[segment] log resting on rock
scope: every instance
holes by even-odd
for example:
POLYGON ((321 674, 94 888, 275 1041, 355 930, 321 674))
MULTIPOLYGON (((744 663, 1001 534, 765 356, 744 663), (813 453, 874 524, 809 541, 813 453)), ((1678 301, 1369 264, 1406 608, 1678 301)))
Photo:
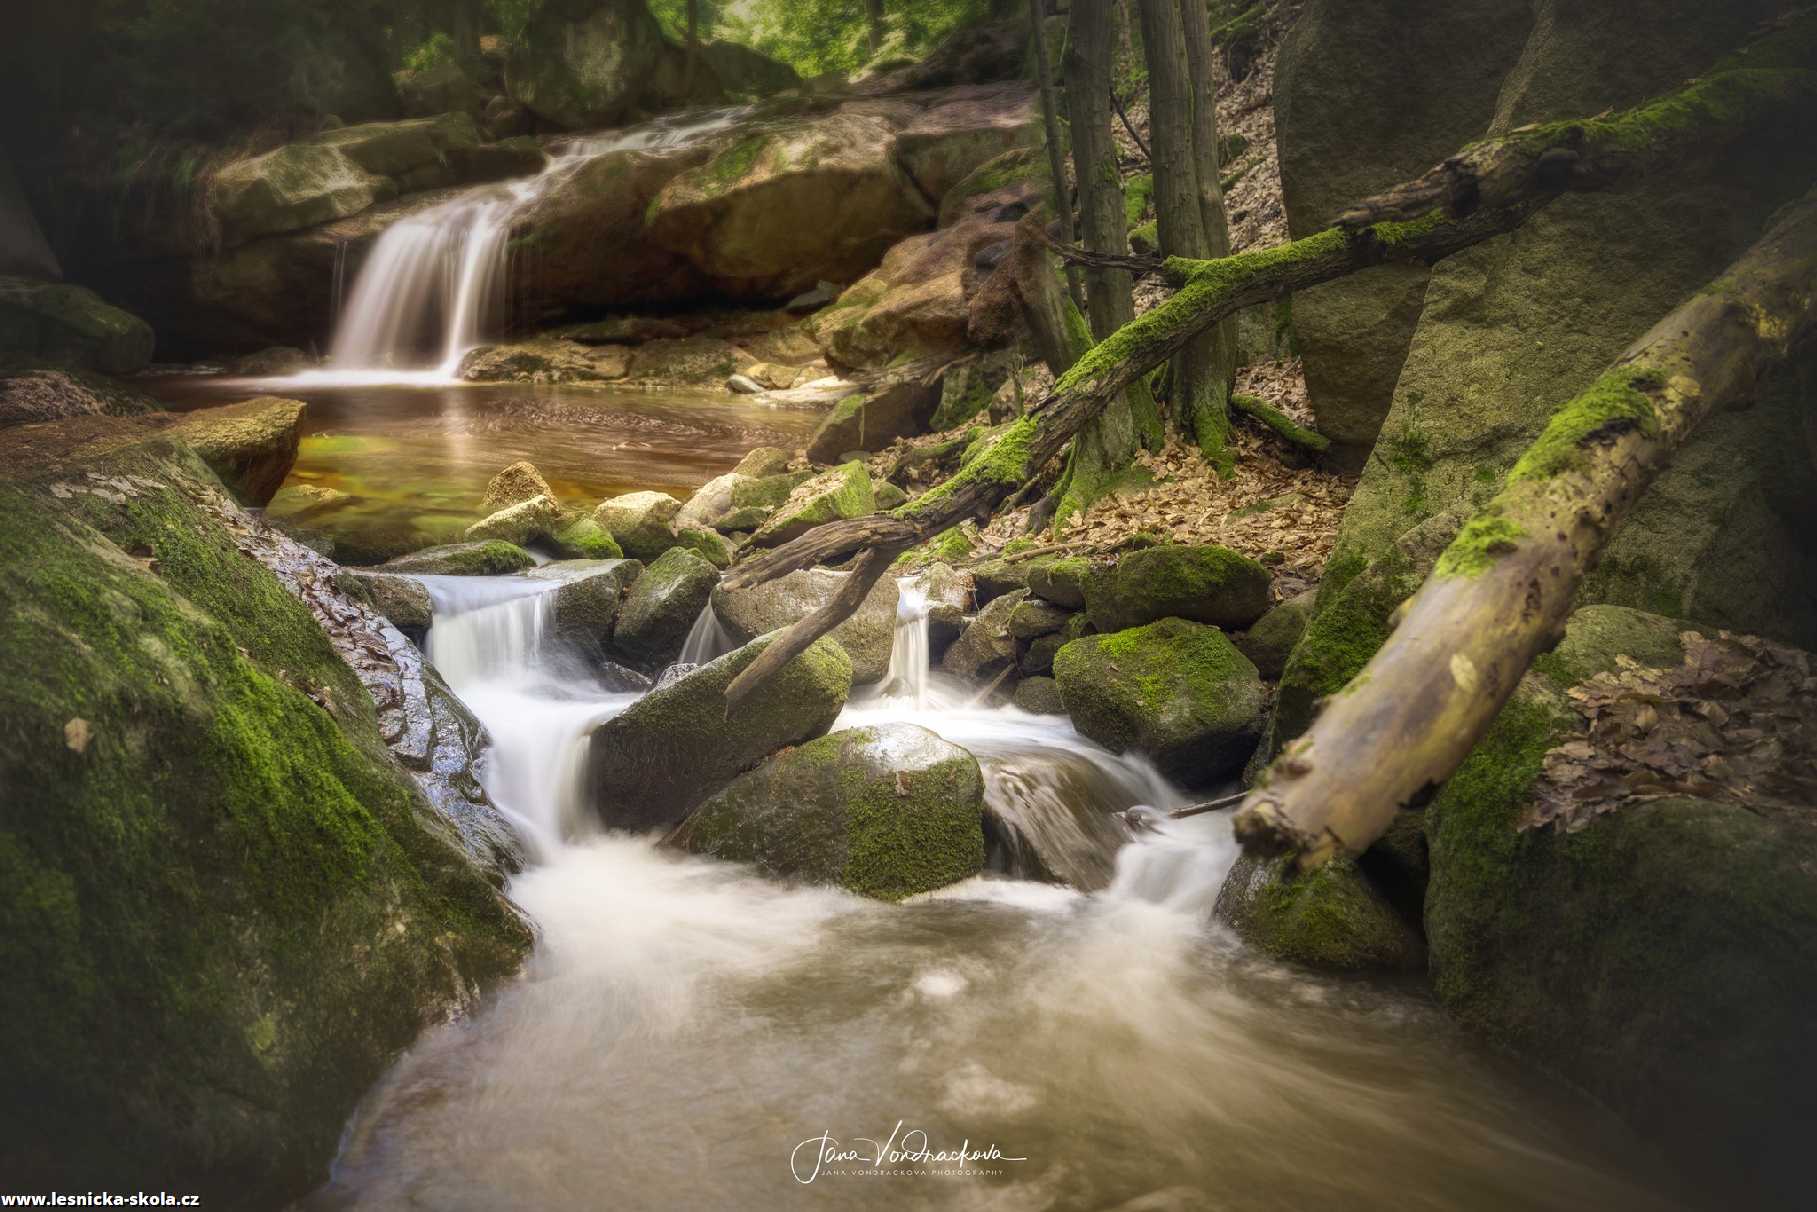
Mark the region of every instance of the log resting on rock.
MULTIPOLYGON (((1358 224, 1365 207, 1353 208, 1339 225, 1287 244, 1211 260, 1168 259, 1162 270, 1178 288, 1173 296, 1093 347, 1031 409, 949 479, 888 514, 828 523, 730 571, 725 584, 736 589, 867 550, 889 560, 968 518, 985 516, 1038 475, 1083 426, 1137 380, 1178 353, 1199 333, 1241 309, 1389 262, 1428 264, 1520 226, 1528 216, 1567 191, 1607 188, 1672 168, 1697 149, 1716 146, 1779 122, 1803 120, 1817 104, 1817 78, 1803 49, 1817 27, 1817 17, 1804 16, 1676 92, 1626 111, 1581 122, 1552 123, 1473 144, 1445 163, 1481 164, 1480 183, 1468 207, 1456 193, 1398 203, 1394 213, 1417 213, 1419 218, 1358 224), (1568 172, 1552 149, 1554 141, 1571 158, 1568 172)), ((844 619, 837 601, 791 628, 789 645, 803 647, 844 619)), ((736 689, 741 696, 759 681, 755 667, 736 689)), ((1381 197, 1410 197, 1416 182, 1381 197)))
POLYGON ((1500 711, 1532 661, 1559 639, 1578 585, 1636 500, 1694 428, 1715 408, 1749 400, 1758 379, 1817 326, 1817 189, 1781 211, 1767 233, 1724 274, 1662 319, 1585 391, 1563 406, 1510 472, 1500 493, 1464 527, 1407 606, 1395 631, 1362 672, 1330 700, 1305 736, 1286 748, 1233 821, 1237 836, 1252 853, 1290 853, 1304 870, 1341 855, 1360 853, 1392 825, 1400 808, 1418 805, 1456 770, 1500 711))

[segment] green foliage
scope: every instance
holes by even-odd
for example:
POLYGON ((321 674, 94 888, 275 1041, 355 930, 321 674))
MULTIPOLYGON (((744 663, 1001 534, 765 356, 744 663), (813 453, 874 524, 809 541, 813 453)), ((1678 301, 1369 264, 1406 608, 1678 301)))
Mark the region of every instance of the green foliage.
POLYGON ((542 0, 486 0, 488 8, 499 24, 500 32, 509 40, 516 42, 522 39, 530 21, 541 7, 542 0))
MULTIPOLYGON (((865 6, 852 0, 753 0, 721 15, 721 32, 727 39, 744 43, 792 67, 805 78, 829 72, 854 73, 871 61, 865 6)), ((990 0, 885 0, 885 36, 880 58, 920 57, 951 33, 990 16, 990 0)), ((661 4, 685 5, 685 0, 659 0, 652 6, 661 18, 661 4)))
POLYGON ((437 31, 404 56, 403 67, 414 73, 452 62, 456 54, 455 42, 447 32, 437 31))

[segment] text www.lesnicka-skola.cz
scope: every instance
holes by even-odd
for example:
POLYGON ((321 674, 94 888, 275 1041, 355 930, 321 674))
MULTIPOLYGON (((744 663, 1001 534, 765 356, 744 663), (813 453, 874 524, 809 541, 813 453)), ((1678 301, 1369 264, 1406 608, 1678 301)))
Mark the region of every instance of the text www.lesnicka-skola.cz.
POLYGON ((201 1207, 200 1195, 165 1192, 141 1192, 123 1193, 104 1191, 78 1192, 74 1193, 53 1191, 48 1193, 20 1194, 0 1194, 0 1208, 11 1207, 201 1207))

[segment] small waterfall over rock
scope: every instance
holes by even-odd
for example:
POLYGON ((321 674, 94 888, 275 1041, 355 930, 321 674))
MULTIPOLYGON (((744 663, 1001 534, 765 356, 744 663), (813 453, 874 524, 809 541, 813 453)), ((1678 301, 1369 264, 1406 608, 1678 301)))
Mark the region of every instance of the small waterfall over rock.
POLYGON ((455 381, 463 356, 485 340, 491 322, 504 313, 509 288, 507 251, 514 226, 527 210, 586 163, 614 151, 675 149, 725 130, 749 112, 748 106, 673 115, 621 131, 573 139, 560 146, 541 174, 477 188, 399 220, 381 233, 347 290, 344 250, 337 250, 334 290, 338 311, 329 368, 293 377, 302 383, 324 386, 390 383, 431 385, 455 381), (345 307, 337 305, 345 288, 345 307))
POLYGON ((930 679, 930 653, 928 629, 929 597, 919 577, 898 578, 898 608, 888 670, 880 692, 887 697, 905 700, 918 709, 926 706, 930 679))
POLYGON ((693 667, 709 662, 739 647, 738 638, 721 622, 709 601, 702 609, 690 631, 675 664, 693 667))

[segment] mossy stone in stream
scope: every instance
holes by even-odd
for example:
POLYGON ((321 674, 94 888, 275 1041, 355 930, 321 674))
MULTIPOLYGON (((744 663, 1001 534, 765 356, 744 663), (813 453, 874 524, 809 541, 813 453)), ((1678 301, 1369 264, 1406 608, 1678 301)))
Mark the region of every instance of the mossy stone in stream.
POLYGON ((1245 632, 1232 636, 1232 641, 1255 665, 1264 678, 1275 679, 1280 677, 1292 652, 1307 629, 1313 610, 1316 590, 1309 590, 1272 608, 1245 632))
POLYGON ((626 592, 644 570, 640 561, 619 559, 555 561, 527 572, 532 579, 558 582, 560 587, 554 591, 554 625, 557 636, 564 639, 582 639, 603 647, 610 639, 626 592))
POLYGON ((348 1114, 404 1046, 515 969, 531 943, 528 929, 467 857, 382 740, 371 699, 302 603, 172 482, 213 483, 210 473, 176 442, 157 440, 43 476, 42 482, 0 481, 0 545, 17 563, 0 586, 0 954, 8 978, 0 984, 0 1063, 9 1087, 0 1115, 0 1170, 26 1186, 137 1189, 147 1175, 225 1206, 281 1206, 324 1180, 348 1114))
POLYGON ((466 529, 465 536, 469 541, 499 540, 520 545, 545 538, 564 525, 564 518, 560 507, 552 496, 545 494, 500 509, 466 529))
MULTIPOLYGON (((801 569, 762 584, 734 590, 716 586, 710 597, 716 617, 742 643, 795 623, 826 605, 841 588, 850 574, 823 568, 801 569)), ((826 637, 839 645, 852 660, 854 685, 868 685, 882 681, 888 672, 900 593, 894 578, 885 576, 875 584, 852 615, 831 630, 826 637)))
POLYGON ((614 651, 636 667, 653 673, 676 659, 720 576, 714 565, 684 547, 672 547, 647 566, 632 584, 622 604, 612 635, 614 651))
POLYGON ((735 552, 730 542, 712 530, 697 528, 681 528, 677 532, 674 546, 693 552, 710 563, 716 568, 722 570, 730 567, 735 552))
POLYGON ((523 571, 535 566, 536 561, 528 552, 513 544, 498 540, 443 545, 429 548, 392 559, 381 566, 384 572, 450 575, 500 576, 523 571))
POLYGON ((1240 770, 1259 740, 1265 694, 1256 669, 1217 628, 1174 617, 1131 630, 1081 638, 1060 648, 1052 669, 1069 716, 1080 732, 1117 752, 1132 750, 1148 755, 1166 776, 1190 787, 1205 787, 1240 770))
POLYGON ((1121 631, 1171 616, 1234 630, 1244 628, 1255 622, 1269 607, 1271 576, 1263 564, 1218 545, 1190 546, 1160 545, 1126 554, 1114 565, 1093 569, 1084 586, 1085 605, 1094 625, 1104 632, 1121 631))
POLYGON ((753 544, 765 547, 781 545, 827 522, 870 515, 875 507, 869 471, 862 462, 851 461, 798 485, 770 518, 752 537, 753 544))
POLYGON ((429 593, 421 582, 410 576, 348 569, 338 574, 336 581, 344 591, 367 602, 401 631, 418 643, 422 641, 433 621, 433 606, 429 593))
POLYGON ((1274 958, 1332 972, 1419 971, 1425 967, 1425 945, 1419 933, 1349 858, 1332 861, 1309 873, 1293 876, 1286 869, 1288 860, 1260 860, 1244 855, 1238 859, 1218 897, 1215 914, 1252 946, 1274 958))
POLYGON ((592 805, 607 827, 635 830, 670 829, 715 791, 783 746, 799 744, 827 733, 852 688, 852 664, 842 649, 824 637, 799 654, 751 696, 728 710, 725 688, 773 642, 767 636, 704 665, 648 695, 594 730, 589 743, 586 779, 592 805))
POLYGON ((624 552, 611 533, 590 516, 583 516, 553 532, 545 541, 558 555, 568 559, 623 559, 624 552))
POLYGON ((675 544, 674 522, 681 509, 681 503, 667 493, 645 491, 621 495, 602 502, 594 512, 593 519, 614 537, 626 556, 646 561, 655 559, 675 544))
POLYGON ((1074 610, 1083 609, 1086 604, 1086 584, 1094 569, 1092 562, 1083 556, 1049 556, 1027 560, 1027 585, 1036 595, 1059 606, 1074 610))
POLYGON ((722 859, 754 863, 764 874, 811 883, 834 884, 868 896, 894 901, 956 882, 981 872, 985 856, 982 773, 973 755, 916 725, 898 723, 844 730, 779 753, 713 795, 671 835, 670 843, 722 859))

